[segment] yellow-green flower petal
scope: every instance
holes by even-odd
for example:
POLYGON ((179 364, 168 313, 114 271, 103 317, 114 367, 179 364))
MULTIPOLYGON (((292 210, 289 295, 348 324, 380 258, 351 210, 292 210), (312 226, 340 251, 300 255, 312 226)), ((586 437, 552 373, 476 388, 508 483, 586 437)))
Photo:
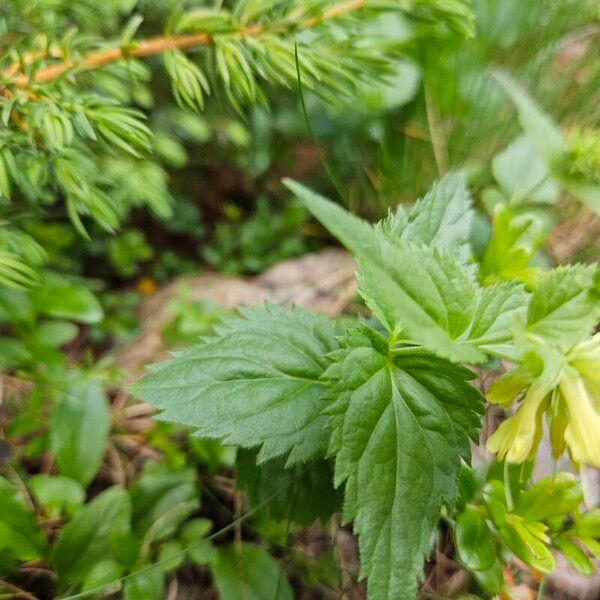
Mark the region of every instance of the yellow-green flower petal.
POLYGON ((565 429, 565 440, 574 462, 600 467, 600 413, 595 407, 597 400, 592 395, 584 380, 574 368, 568 366, 564 371, 559 385, 568 410, 568 418, 569 422, 565 429))
POLYGON ((490 452, 497 453, 498 457, 512 463, 520 463, 534 457, 542 434, 542 416, 545 405, 544 401, 547 397, 550 389, 536 380, 531 385, 524 400, 515 414, 501 424, 487 442, 487 447, 490 452))

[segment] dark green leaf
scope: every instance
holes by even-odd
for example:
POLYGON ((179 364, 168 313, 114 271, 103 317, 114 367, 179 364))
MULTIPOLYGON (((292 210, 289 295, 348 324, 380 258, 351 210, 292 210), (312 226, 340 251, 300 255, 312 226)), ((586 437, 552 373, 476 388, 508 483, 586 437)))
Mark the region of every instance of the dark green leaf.
POLYGON ((330 450, 336 455, 335 477, 337 486, 345 481, 344 521, 354 519, 354 528, 359 536, 361 556, 361 577, 368 577, 370 599, 412 598, 422 571, 424 557, 428 551, 430 535, 437 522, 442 504, 452 506, 456 498, 461 459, 469 460, 471 441, 477 439, 480 415, 482 411, 481 396, 467 381, 474 376, 471 372, 419 349, 405 348, 392 357, 386 351, 387 341, 368 328, 362 327, 349 334, 343 351, 327 373, 336 383, 332 391, 333 404, 329 410, 333 430, 330 450))
POLYGON ((69 477, 85 486, 94 478, 101 464, 110 423, 110 416, 106 397, 99 381, 88 379, 71 385, 57 406, 53 409, 50 420, 50 446, 56 457, 57 464, 62 475, 69 477))
POLYGON ((22 498, 17 491, 8 481, 0 476, 0 553, 12 556, 21 561, 27 561, 39 559, 44 557, 47 549, 47 542, 36 522, 35 514, 27 508, 22 498))
POLYGON ((120 488, 114 487, 106 490, 79 511, 72 520, 62 529, 52 550, 51 561, 64 583, 72 585, 82 583, 98 562, 114 555, 115 546, 120 536, 128 533, 130 525, 130 504, 127 492, 120 488))
POLYGON ((37 503, 42 507, 49 516, 54 517, 58 516, 64 513, 71 515, 75 513, 83 503, 85 499, 85 490, 77 481, 63 476, 54 476, 39 474, 30 478, 29 483, 34 497, 37 503))
POLYGON ((164 578, 164 574, 160 566, 157 565, 152 568, 148 569, 143 572, 128 578, 125 582, 123 590, 123 600, 160 600, 163 598, 164 578))
POLYGON ((153 540, 160 540, 171 535, 180 524, 195 510, 200 507, 200 495, 194 471, 190 469, 179 471, 174 471, 163 465, 148 462, 145 466, 140 478, 132 488, 130 493, 132 505, 132 523, 134 531, 141 537, 148 536, 153 540))
POLYGON ((367 304, 389 331, 422 345, 446 358, 476 362, 482 361, 485 355, 468 341, 460 343, 456 340, 468 329, 475 306, 476 288, 468 273, 456 259, 435 249, 397 240, 392 242, 387 234, 375 230, 367 223, 351 215, 335 204, 292 181, 286 180, 286 184, 318 219, 356 255, 360 269, 358 276, 362 294, 367 304))
POLYGON ((341 494, 332 486, 333 470, 331 463, 324 460, 313 461, 305 465, 295 465, 285 470, 285 462, 281 457, 256 465, 256 454, 251 451, 239 451, 237 463, 237 484, 248 493, 251 508, 260 507, 260 512, 272 518, 286 522, 292 521, 301 525, 310 525, 319 518, 324 525, 342 503, 341 494))
POLYGON ((245 543, 240 546, 231 545, 219 549, 212 564, 213 577, 221 600, 293 600, 294 596, 292 589, 278 562, 261 547, 253 544, 245 543))
POLYGON ((258 460, 263 461, 289 452, 289 464, 308 459, 323 450, 327 443, 326 418, 321 415, 324 404, 322 397, 327 387, 320 378, 326 366, 325 355, 336 348, 335 329, 327 319, 298 308, 290 310, 269 305, 259 309, 241 309, 242 317, 225 319, 223 325, 215 329, 217 335, 153 368, 151 374, 134 385, 131 391, 161 410, 160 419, 198 428, 197 436, 221 439, 223 443, 245 447, 261 446, 258 460))
POLYGON ((85 288, 62 284, 53 285, 45 284, 32 290, 32 298, 35 305, 40 314, 91 324, 99 322, 103 317, 103 310, 97 299, 91 291, 85 288))
POLYGON ((458 555, 463 565, 470 570, 485 571, 492 568, 496 558, 496 550, 493 537, 484 517, 476 508, 467 507, 457 518, 455 528, 455 542, 458 555))

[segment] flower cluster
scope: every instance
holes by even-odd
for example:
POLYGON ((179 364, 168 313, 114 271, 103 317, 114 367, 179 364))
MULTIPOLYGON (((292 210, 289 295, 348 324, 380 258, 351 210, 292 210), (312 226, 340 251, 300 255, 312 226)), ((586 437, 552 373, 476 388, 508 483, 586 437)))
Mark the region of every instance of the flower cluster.
POLYGON ((530 345, 524 357, 523 364, 510 371, 498 380, 488 392, 488 400, 505 408, 510 407, 516 399, 522 399, 514 415, 504 421, 488 441, 488 449, 511 463, 519 463, 534 457, 542 435, 543 427, 542 420, 545 412, 548 423, 553 457, 558 458, 567 448, 573 463, 600 466, 600 333, 574 346, 569 352, 562 354, 556 349, 541 343, 530 345))

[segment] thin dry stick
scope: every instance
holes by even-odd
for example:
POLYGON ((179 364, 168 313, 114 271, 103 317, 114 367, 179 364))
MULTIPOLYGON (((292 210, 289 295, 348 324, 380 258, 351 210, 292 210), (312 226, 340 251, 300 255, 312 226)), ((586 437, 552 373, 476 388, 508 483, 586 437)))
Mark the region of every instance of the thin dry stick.
MULTIPOLYGON (((45 83, 53 80, 72 70, 83 71, 98 68, 125 59, 133 57, 145 57, 160 54, 170 50, 182 50, 211 45, 212 39, 208 32, 175 36, 161 36, 138 41, 135 45, 121 46, 91 53, 79 60, 69 59, 39 70, 31 76, 23 74, 17 75, 13 65, 2 74, 2 78, 10 79, 11 85, 21 88, 27 87, 31 81, 38 83, 45 83)), ((365 7, 367 0, 351 0, 328 9, 321 15, 309 19, 298 25, 296 29, 308 29, 316 26, 323 22, 333 20, 349 13, 360 10, 365 7)), ((241 39, 245 37, 257 37, 266 32, 260 23, 246 27, 232 36, 241 39)), ((281 32, 282 28, 277 28, 267 31, 271 33, 281 32)))
POLYGON ((0 590, 3 586, 7 590, 12 593, 15 600, 19 598, 25 600, 38 600, 37 597, 22 589, 10 583, 3 579, 0 579, 0 590))

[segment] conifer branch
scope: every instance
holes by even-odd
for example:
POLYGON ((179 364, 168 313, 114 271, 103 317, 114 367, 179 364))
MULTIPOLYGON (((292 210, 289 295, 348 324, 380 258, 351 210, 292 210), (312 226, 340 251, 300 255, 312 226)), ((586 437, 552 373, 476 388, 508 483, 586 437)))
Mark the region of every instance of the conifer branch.
MULTIPOLYGON (((16 74, 14 65, 10 67, 2 74, 3 78, 10 79, 13 86, 20 88, 26 88, 31 82, 38 83, 48 83, 74 69, 80 72, 95 69, 122 60, 133 57, 139 58, 156 55, 173 50, 187 50, 212 44, 212 36, 207 32, 192 33, 194 34, 161 36, 138 41, 132 44, 107 49, 91 53, 79 60, 71 59, 63 61, 39 70, 31 76, 24 74, 16 74)), ((325 22, 337 19, 348 14, 365 8, 368 0, 350 0, 330 8, 320 15, 310 18, 294 27, 295 30, 311 29, 325 22)), ((282 27, 277 27, 266 30, 261 24, 257 23, 246 27, 230 36, 236 39, 242 39, 248 37, 258 37, 263 34, 268 33, 275 34, 284 32, 286 28, 282 27)))

